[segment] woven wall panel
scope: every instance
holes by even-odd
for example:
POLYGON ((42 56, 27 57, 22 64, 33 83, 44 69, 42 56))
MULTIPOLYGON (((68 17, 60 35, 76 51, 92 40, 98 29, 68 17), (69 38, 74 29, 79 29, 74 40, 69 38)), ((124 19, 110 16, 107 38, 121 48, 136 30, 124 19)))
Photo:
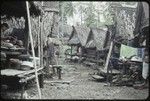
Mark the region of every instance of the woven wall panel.
POLYGON ((117 11, 117 16, 116 14, 117 22, 117 33, 124 37, 125 38, 129 38, 130 39, 134 37, 133 34, 133 33, 135 26, 136 13, 134 12, 137 10, 133 9, 124 9, 118 8, 117 11))

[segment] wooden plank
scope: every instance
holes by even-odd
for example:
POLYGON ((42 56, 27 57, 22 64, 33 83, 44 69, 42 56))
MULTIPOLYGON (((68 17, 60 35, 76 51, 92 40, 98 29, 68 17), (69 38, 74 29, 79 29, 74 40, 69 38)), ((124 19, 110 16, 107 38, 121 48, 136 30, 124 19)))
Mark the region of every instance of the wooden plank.
POLYGON ((21 51, 26 49, 24 48, 10 48, 2 46, 1 45, 0 49, 4 50, 3 49, 11 51, 21 51))
POLYGON ((1 70, 1 75, 4 76, 2 75, 11 76, 15 76, 19 74, 25 73, 27 71, 23 71, 14 69, 3 69, 5 70, 1 70))
POLYGON ((101 59, 100 60, 90 59, 89 59, 89 58, 85 60, 90 61, 96 63, 101 63, 105 61, 101 59))
POLYGON ((104 79, 104 77, 97 75, 92 75, 92 78, 97 79, 104 79))
POLYGON ((85 64, 91 66, 95 65, 97 63, 85 62, 87 61, 83 62, 85 64))
POLYGON ((70 82, 74 81, 74 79, 70 80, 62 80, 64 81, 60 80, 50 81, 45 80, 44 83, 72 83, 70 82))
MULTIPOLYGON (((115 69, 112 69, 112 74, 120 74, 120 71, 115 69)), ((107 73, 107 70, 105 69, 100 69, 101 72, 106 73, 107 73)))
MULTIPOLYGON (((22 77, 22 79, 18 82, 27 82, 27 81, 32 79, 35 78, 35 75, 33 74, 29 76, 26 76, 22 77)), ((39 76, 41 73, 38 73, 39 76)))
MULTIPOLYGON (((36 72, 34 71, 36 70, 31 70, 29 71, 25 71, 25 72, 18 75, 16 76, 21 77, 25 76, 23 75, 28 75, 28 74, 36 72)), ((37 71, 38 72, 44 68, 42 67, 43 68, 38 68, 37 71)))

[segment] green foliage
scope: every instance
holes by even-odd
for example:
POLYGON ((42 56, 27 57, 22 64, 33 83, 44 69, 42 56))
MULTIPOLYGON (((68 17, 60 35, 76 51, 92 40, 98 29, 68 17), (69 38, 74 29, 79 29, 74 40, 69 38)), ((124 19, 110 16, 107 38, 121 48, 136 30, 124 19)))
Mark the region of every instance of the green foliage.
POLYGON ((86 14, 84 21, 85 19, 85 25, 89 27, 91 27, 95 26, 97 21, 96 18, 96 14, 95 13, 96 9, 95 9, 93 4, 91 1, 86 8, 84 10, 85 16, 86 14))
POLYGON ((60 3, 59 7, 60 9, 59 14, 61 18, 61 22, 64 24, 68 23, 67 22, 67 17, 73 17, 73 12, 74 14, 75 10, 73 6, 72 2, 68 2, 60 1, 59 5, 60 3))
POLYGON ((69 16, 67 17, 72 17, 73 16, 74 8, 72 2, 66 2, 64 8, 64 15, 69 16))
POLYGON ((103 8, 107 8, 101 11, 98 10, 93 2, 77 2, 79 3, 66 2, 62 1, 61 3, 60 1, 60 9, 61 7, 60 14, 62 19, 63 17, 63 22, 67 22, 66 21, 68 17, 73 17, 76 13, 77 11, 80 16, 80 23, 83 25, 90 27, 97 27, 105 25, 112 25, 114 23, 113 20, 113 15, 116 11, 111 7, 112 5, 117 6, 122 6, 122 4, 129 5, 135 5, 135 2, 108 2, 101 6, 99 7, 103 8), (104 16, 104 20, 102 23, 100 20, 102 14, 104 16))
POLYGON ((60 2, 60 15, 62 15, 62 12, 64 16, 68 17, 72 17, 73 16, 73 12, 75 12, 75 10, 73 6, 72 2, 60 2))

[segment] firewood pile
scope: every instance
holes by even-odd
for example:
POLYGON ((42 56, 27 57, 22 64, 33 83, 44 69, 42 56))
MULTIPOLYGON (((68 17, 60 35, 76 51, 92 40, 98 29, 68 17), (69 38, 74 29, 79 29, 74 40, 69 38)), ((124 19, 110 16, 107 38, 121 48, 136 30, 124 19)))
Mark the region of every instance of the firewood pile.
MULTIPOLYGON (((5 40, 2 40, 1 43, 1 58, 2 56, 1 62, 2 60, 4 64, 3 66, 5 66, 6 63, 7 65, 6 65, 7 67, 1 67, 6 69, 7 68, 23 70, 28 70, 33 69, 33 58, 30 57, 30 55, 24 54, 25 50, 24 46, 23 48, 23 43, 20 39, 19 41, 17 40, 12 39, 8 40, 9 39, 5 40), (3 61, 4 59, 6 61, 3 61), (7 66, 8 64, 10 66, 7 66)), ((39 60, 38 58, 37 60, 39 60)))

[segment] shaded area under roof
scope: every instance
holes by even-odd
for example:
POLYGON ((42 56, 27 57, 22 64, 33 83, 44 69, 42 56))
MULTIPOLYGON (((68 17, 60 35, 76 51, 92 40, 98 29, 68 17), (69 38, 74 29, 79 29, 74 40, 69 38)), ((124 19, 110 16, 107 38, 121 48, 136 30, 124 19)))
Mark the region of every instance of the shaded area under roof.
MULTIPOLYGON (((7 15, 7 17, 12 17, 10 16, 18 17, 25 16, 27 14, 26 7, 26 2, 24 1, 2 1, 1 4, 1 17, 3 15, 7 15)), ((30 12, 32 16, 37 16, 41 14, 41 8, 37 5, 38 4, 32 1, 29 2, 30 6, 30 12)))

